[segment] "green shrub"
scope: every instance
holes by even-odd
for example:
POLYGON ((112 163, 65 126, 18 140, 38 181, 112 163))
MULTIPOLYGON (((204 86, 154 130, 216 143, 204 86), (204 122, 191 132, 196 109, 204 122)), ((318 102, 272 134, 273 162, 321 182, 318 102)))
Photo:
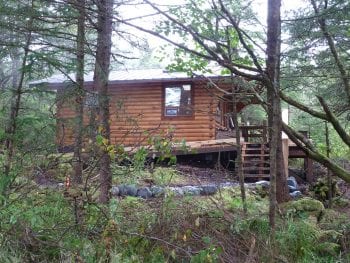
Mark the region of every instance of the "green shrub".
MULTIPOLYGON (((324 177, 321 177, 317 179, 317 180, 310 188, 311 191, 314 197, 319 200, 323 202, 325 202, 327 199, 328 201, 328 195, 329 189, 328 178, 324 177)), ((332 182, 331 192, 332 190, 332 197, 338 196, 340 193, 340 191, 338 187, 337 182, 338 181, 334 180, 332 182)))
POLYGON ((303 220, 295 220, 297 221, 289 220, 286 224, 281 226, 276 233, 276 239, 278 248, 281 254, 285 256, 293 262, 305 262, 304 259, 313 257, 316 242, 320 233, 319 229, 315 226, 303 220))

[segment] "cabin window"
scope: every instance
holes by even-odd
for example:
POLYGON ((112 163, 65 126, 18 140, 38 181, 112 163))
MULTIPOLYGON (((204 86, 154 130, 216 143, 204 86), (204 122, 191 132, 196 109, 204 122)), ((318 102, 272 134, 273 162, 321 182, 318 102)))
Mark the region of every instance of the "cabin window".
POLYGON ((99 104, 98 106, 98 94, 95 92, 87 92, 85 96, 84 106, 88 108, 98 108, 99 104))
POLYGON ((174 85, 165 87, 165 91, 164 116, 168 117, 185 116, 192 116, 193 111, 192 108, 192 88, 190 84, 185 84, 181 85, 174 85))

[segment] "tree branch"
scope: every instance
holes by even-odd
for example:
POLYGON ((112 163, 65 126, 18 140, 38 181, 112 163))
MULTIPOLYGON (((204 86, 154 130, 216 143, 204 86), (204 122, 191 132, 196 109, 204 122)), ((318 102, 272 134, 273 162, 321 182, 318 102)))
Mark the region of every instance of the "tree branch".
MULTIPOLYGON (((184 50, 197 56, 208 60, 217 62, 220 65, 228 69, 235 74, 252 80, 256 80, 261 81, 262 79, 259 73, 255 75, 245 72, 239 69, 247 70, 255 72, 259 72, 255 68, 251 68, 251 67, 239 64, 233 63, 230 61, 226 61, 218 57, 216 53, 204 44, 196 35, 191 33, 189 28, 183 25, 185 30, 193 36, 196 42, 202 46, 210 54, 204 54, 197 51, 189 47, 179 43, 165 36, 158 32, 144 28, 142 27, 118 18, 115 18, 117 22, 124 23, 124 24, 139 30, 157 37, 179 48, 184 50)), ((153 5, 149 1, 145 0, 148 3, 165 17, 172 19, 173 22, 180 23, 164 12, 153 5)))
POLYGON ((229 20, 232 25, 235 29, 238 35, 239 39, 241 43, 248 53, 253 61, 254 64, 257 68, 261 74, 264 74, 264 71, 259 62, 257 57, 249 46, 244 39, 242 32, 234 18, 232 16, 227 9, 223 3, 222 0, 219 0, 221 10, 222 10, 229 20))
POLYGON ((350 137, 349 135, 342 126, 338 119, 334 114, 329 108, 329 107, 323 98, 319 96, 317 96, 317 97, 325 112, 327 116, 329 121, 337 132, 339 136, 343 141, 343 142, 349 146, 350 146, 350 137))
POLYGON ((314 110, 309 107, 304 105, 305 104, 300 103, 297 101, 288 96, 284 93, 281 90, 279 93, 280 98, 289 104, 299 109, 300 110, 305 112, 317 118, 329 121, 327 115, 322 112, 319 112, 314 110))
POLYGON ((283 123, 282 126, 283 131, 287 134, 289 138, 307 154, 307 156, 316 161, 320 163, 331 170, 334 174, 345 181, 345 182, 350 183, 350 172, 344 169, 331 160, 327 157, 317 151, 313 145, 309 142, 307 138, 297 132, 287 125, 288 124, 283 123))
MULTIPOLYGON (((316 5, 315 0, 310 0, 316 15, 320 17, 317 20, 318 22, 323 35, 327 41, 329 47, 337 66, 344 86, 345 91, 347 95, 349 103, 350 103, 350 83, 348 75, 346 71, 346 68, 341 61, 338 53, 333 39, 329 32, 328 32, 325 18, 322 16, 320 16, 320 12, 316 5)), ((327 10, 327 2, 325 2, 324 9, 325 10, 327 10)))

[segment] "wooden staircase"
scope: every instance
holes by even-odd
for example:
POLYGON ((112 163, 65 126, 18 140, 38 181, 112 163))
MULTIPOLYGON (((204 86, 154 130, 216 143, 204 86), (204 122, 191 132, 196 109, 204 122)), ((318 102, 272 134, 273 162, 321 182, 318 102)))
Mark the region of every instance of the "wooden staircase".
POLYGON ((270 169, 269 164, 269 147, 267 143, 263 143, 244 142, 242 146, 242 155, 243 173, 245 178, 249 178, 264 179, 269 178, 270 169))

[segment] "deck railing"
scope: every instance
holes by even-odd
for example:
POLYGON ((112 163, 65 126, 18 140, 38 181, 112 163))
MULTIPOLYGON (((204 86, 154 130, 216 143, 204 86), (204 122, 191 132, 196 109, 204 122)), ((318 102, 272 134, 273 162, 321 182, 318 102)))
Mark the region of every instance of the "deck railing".
POLYGON ((263 125, 265 124, 261 125, 244 125, 240 126, 242 137, 244 140, 244 142, 252 142, 267 143, 267 139, 268 135, 267 130, 267 125, 263 125))
MULTIPOLYGON (((267 122, 263 120, 263 124, 259 125, 240 125, 241 137, 242 138, 244 142, 252 142, 267 143, 268 135, 267 122)), ((228 126, 218 126, 217 134, 216 139, 230 138, 235 137, 235 130, 232 124, 227 127, 228 126)))

